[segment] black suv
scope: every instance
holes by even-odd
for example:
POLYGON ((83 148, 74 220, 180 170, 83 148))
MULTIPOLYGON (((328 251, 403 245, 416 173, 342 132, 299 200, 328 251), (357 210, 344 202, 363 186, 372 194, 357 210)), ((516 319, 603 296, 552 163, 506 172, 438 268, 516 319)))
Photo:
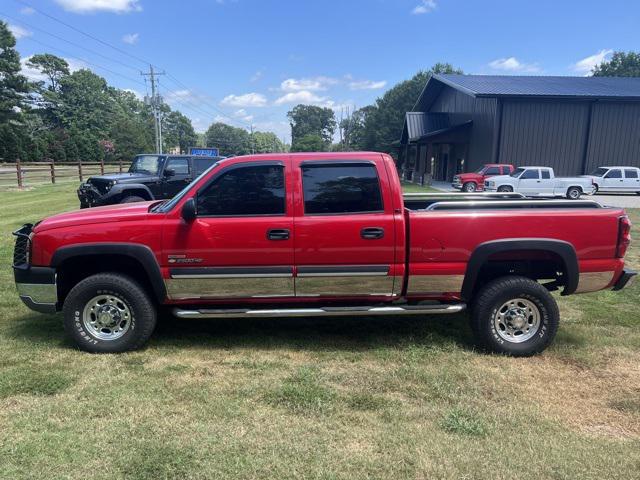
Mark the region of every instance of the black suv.
POLYGON ((80 200, 81 208, 142 201, 171 198, 180 191, 195 178, 215 163, 225 157, 214 157, 173 155, 143 154, 135 157, 127 173, 116 173, 90 177, 85 183, 81 184, 77 192, 80 200))

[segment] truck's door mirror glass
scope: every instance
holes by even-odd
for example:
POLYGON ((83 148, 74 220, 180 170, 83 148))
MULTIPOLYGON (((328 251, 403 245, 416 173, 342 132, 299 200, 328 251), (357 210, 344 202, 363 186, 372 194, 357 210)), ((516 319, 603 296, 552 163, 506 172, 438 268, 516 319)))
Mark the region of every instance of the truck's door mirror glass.
POLYGON ((326 164, 302 165, 302 170, 305 214, 371 213, 372 212, 383 212, 383 205, 380 184, 375 166, 369 163, 355 164, 347 163, 343 164, 326 162, 326 164))
POLYGON ((221 175, 198 194, 197 208, 199 216, 241 216, 264 215, 285 215, 285 200, 284 169, 283 165, 268 165, 260 166, 252 165, 243 167, 237 167, 221 175))
POLYGON ((181 215, 184 220, 189 222, 194 220, 196 217, 196 204, 193 198, 189 198, 184 204, 181 211, 181 215))
POLYGON ((175 176, 176 171, 170 168, 166 168, 164 171, 164 176, 167 177, 171 177, 175 176))

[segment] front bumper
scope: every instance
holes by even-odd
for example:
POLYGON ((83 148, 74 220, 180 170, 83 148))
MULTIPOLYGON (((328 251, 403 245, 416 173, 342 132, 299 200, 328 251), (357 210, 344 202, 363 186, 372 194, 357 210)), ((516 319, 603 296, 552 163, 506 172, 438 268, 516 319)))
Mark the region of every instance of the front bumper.
POLYGON ((617 291, 622 289, 631 284, 636 276, 638 272, 630 269, 625 268, 611 290, 617 291))
POLYGON ((462 185, 459 181, 455 181, 450 185, 454 188, 460 190, 462 189, 462 185))
POLYGON ((26 265, 13 265, 16 288, 20 298, 24 304, 32 310, 42 313, 55 313, 57 310, 58 299, 55 269, 47 267, 38 267, 26 265))
POLYGON ((105 205, 108 198, 108 194, 103 194, 98 191, 94 186, 89 183, 82 183, 76 192, 80 201, 80 208, 88 208, 92 207, 105 205))

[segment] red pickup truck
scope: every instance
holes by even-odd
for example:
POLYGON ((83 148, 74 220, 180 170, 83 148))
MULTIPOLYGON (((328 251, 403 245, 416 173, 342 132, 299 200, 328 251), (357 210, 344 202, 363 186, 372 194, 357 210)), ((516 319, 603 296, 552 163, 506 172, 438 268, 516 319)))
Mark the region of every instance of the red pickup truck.
POLYGON ((460 312, 470 305, 472 326, 479 344, 493 351, 519 356, 539 353, 552 341, 559 324, 559 310, 550 291, 562 288, 562 295, 623 287, 636 273, 624 268, 623 258, 630 241, 630 222, 622 209, 602 207, 593 201, 526 200, 515 194, 447 194, 404 197, 393 159, 384 153, 340 153, 273 154, 238 157, 219 161, 171 200, 118 205, 59 214, 18 229, 14 255, 14 270, 18 293, 25 304, 37 312, 63 312, 65 329, 82 349, 92 352, 119 352, 142 347, 154 331, 158 306, 171 306, 177 319, 338 315, 417 315, 460 312))
POLYGON ((483 191, 484 187, 485 179, 492 176, 505 175, 510 175, 515 169, 513 165, 509 164, 486 164, 476 172, 463 173, 455 175, 451 186, 468 193, 472 193, 478 191, 483 191))

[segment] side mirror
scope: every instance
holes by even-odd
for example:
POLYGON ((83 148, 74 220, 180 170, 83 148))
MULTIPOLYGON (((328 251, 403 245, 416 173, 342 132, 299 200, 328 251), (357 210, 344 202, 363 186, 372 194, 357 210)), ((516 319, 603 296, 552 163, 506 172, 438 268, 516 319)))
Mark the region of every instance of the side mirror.
POLYGON ((173 169, 165 169, 164 172, 164 176, 167 177, 171 177, 175 176, 175 170, 173 169))
POLYGON ((184 204, 181 211, 181 216, 186 222, 190 222, 196 219, 196 206, 194 198, 189 198, 184 204))

